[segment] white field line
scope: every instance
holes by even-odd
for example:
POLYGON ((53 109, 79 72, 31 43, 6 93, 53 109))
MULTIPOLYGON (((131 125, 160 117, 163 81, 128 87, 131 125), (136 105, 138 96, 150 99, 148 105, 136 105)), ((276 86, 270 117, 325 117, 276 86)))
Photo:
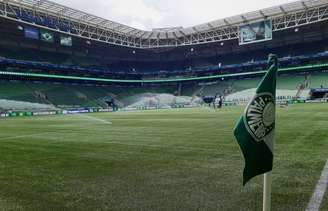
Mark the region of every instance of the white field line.
POLYGON ((87 115, 83 114, 78 114, 78 116, 88 119, 95 121, 100 122, 107 124, 112 124, 112 122, 102 119, 87 115))
POLYGON ((4 137, 0 138, 0 141, 5 140, 17 139, 30 137, 34 137, 46 134, 48 134, 51 132, 45 132, 41 133, 29 134, 16 136, 4 137))
POLYGON ((325 192, 327 188, 328 182, 328 159, 323 170, 320 178, 316 186, 315 190, 309 203, 307 207, 306 211, 319 211, 320 206, 324 196, 325 192))

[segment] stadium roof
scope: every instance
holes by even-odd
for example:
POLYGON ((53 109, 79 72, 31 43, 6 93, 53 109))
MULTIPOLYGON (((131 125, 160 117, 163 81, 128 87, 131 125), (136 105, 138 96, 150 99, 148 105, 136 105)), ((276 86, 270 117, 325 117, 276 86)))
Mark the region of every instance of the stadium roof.
MULTIPOLYGON (((146 47, 167 46, 194 44, 193 40, 198 40, 209 41, 207 34, 203 35, 201 33, 209 33, 213 32, 220 39, 212 39, 211 41, 225 40, 222 37, 226 36, 225 39, 231 39, 238 35, 238 31, 234 27, 254 21, 269 18, 286 15, 300 11, 307 11, 313 8, 317 8, 328 4, 328 0, 303 0, 255 11, 239 15, 217 20, 187 28, 177 27, 176 28, 172 27, 172 30, 159 30, 147 31, 138 29, 93 15, 46 0, 0 0, 0 2, 5 2, 12 5, 40 11, 78 22, 125 36, 128 41, 122 45, 138 47, 146 47), (131 39, 137 40, 138 44, 131 44, 131 39), (228 31, 216 31, 222 29, 228 29, 228 31)), ((212 38, 216 36, 211 34, 212 38)))

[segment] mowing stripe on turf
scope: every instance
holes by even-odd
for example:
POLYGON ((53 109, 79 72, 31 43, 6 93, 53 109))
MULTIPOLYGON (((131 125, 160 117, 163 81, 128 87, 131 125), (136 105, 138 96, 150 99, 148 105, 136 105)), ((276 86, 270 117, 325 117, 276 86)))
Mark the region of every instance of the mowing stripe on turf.
POLYGON ((94 120, 94 121, 101 122, 107 124, 112 124, 112 122, 102 119, 87 115, 83 114, 78 114, 78 116, 83 117, 87 119, 94 120))
MULTIPOLYGON (((106 144, 120 145, 131 146, 141 147, 158 148, 169 148, 172 146, 158 145, 151 145, 139 144, 125 143, 119 142, 115 142, 109 141, 111 142, 103 142, 106 144)), ((212 151, 217 152, 217 149, 209 149, 197 147, 188 147, 178 146, 173 147, 176 149, 190 150, 207 151, 205 152, 212 151)))
POLYGON ((328 159, 323 170, 320 178, 316 186, 315 190, 309 203, 307 207, 306 211, 318 211, 320 207, 322 201, 328 184, 328 159))
POLYGON ((13 136, 5 137, 0 138, 0 141, 5 140, 17 139, 22 138, 33 137, 37 136, 52 133, 50 132, 43 132, 41 133, 29 134, 17 136, 13 136))

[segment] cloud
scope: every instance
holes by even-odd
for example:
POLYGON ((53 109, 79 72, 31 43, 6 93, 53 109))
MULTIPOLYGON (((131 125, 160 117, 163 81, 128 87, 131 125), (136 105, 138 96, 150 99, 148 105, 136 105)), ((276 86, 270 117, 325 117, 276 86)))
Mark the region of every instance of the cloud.
POLYGON ((125 17, 129 19, 134 19, 139 20, 144 22, 148 22, 150 21, 156 23, 160 22, 162 19, 162 15, 160 11, 154 8, 151 5, 147 5, 143 0, 121 0, 117 1, 110 1, 109 5, 110 4, 111 8, 108 9, 113 13, 110 15, 116 16, 120 16, 125 17))
POLYGON ((143 30, 147 30, 148 29, 146 25, 142 22, 136 21, 137 20, 133 20, 131 21, 127 24, 127 25, 134 28, 143 30))
POLYGON ((109 10, 110 12, 110 16, 117 18, 117 21, 125 24, 139 29, 148 30, 159 24, 164 21, 164 13, 158 9, 154 8, 151 4, 147 4, 144 0, 118 0, 109 2, 110 6, 109 10))
POLYGON ((169 27, 181 26, 186 27, 204 23, 215 20, 252 11, 286 3, 295 1, 293 0, 265 0, 261 1, 257 0, 177 0, 94 0, 90 1, 80 0, 54 0, 54 1, 70 7, 85 11, 98 16, 114 21, 141 29, 151 30, 152 28, 169 27))
POLYGON ((161 25, 178 26, 182 26, 186 27, 204 23, 215 20, 232 16, 241 14, 252 11, 282 4, 295 1, 293 0, 264 0, 262 1, 256 0, 195 0, 197 1, 191 0, 157 0, 156 1, 148 0, 159 8, 167 12, 164 20, 159 23, 161 25))

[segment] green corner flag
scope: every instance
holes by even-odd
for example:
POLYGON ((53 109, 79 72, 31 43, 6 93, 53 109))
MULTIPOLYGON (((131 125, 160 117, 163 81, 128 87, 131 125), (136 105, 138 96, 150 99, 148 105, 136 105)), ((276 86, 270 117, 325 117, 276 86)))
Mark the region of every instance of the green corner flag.
POLYGON ((245 166, 243 174, 243 183, 244 185, 252 178, 258 175, 263 174, 272 170, 273 162, 273 146, 275 123, 275 107, 276 85, 276 78, 278 66, 278 60, 276 55, 270 54, 268 62, 268 71, 260 83, 256 91, 256 94, 247 106, 239 121, 235 126, 234 130, 234 134, 240 147, 245 159, 245 166))

